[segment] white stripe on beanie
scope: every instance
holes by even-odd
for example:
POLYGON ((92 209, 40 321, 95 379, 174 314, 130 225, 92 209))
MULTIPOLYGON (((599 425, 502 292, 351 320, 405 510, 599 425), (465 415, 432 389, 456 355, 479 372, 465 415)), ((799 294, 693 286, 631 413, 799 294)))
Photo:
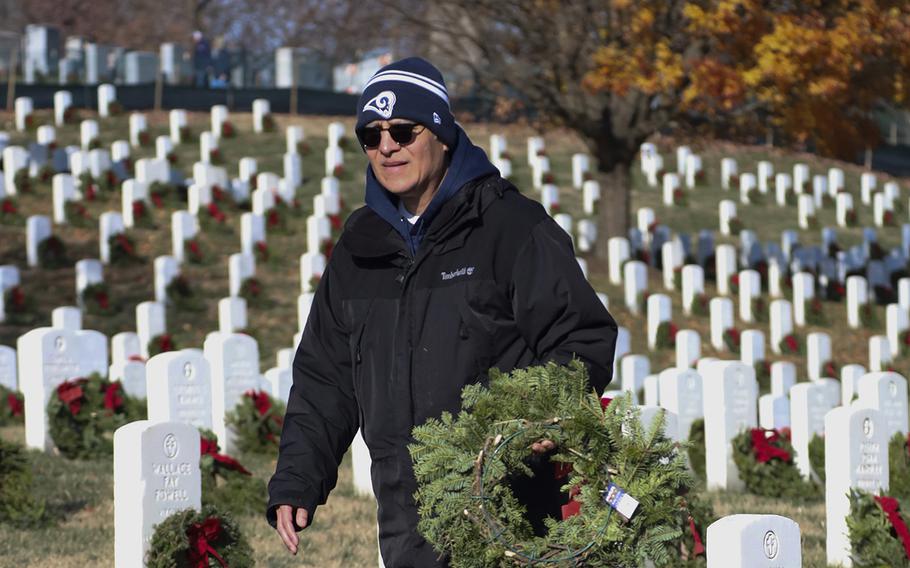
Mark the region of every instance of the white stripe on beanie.
POLYGON ((375 74, 373 78, 388 74, 402 74, 411 76, 415 78, 421 79, 435 86, 445 92, 446 90, 446 86, 424 75, 409 71, 398 69, 388 69, 390 70, 380 71, 375 74))
POLYGON ((385 81, 398 81, 410 83, 421 87, 429 91, 443 99, 448 106, 449 102, 446 90, 437 83, 421 75, 404 71, 392 70, 378 73, 371 78, 365 86, 364 91, 373 84, 385 81))

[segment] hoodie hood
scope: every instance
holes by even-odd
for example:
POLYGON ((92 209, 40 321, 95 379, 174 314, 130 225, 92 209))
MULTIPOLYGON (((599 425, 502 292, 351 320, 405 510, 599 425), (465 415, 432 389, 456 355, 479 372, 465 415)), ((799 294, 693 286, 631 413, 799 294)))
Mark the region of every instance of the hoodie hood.
POLYGON ((489 160, 483 149, 473 144, 461 127, 457 126, 457 141, 448 168, 441 185, 431 202, 413 226, 400 216, 398 208, 399 198, 384 188, 376 178, 371 166, 367 166, 365 204, 398 231, 408 244, 412 255, 415 253, 429 225, 442 206, 470 181, 493 174, 498 174, 498 170, 489 160))

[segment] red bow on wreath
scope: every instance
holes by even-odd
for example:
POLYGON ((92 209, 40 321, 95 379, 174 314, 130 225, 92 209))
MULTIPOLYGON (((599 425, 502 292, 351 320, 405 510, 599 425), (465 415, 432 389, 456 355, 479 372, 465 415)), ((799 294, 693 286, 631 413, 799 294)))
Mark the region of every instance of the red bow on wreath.
POLYGON ((694 518, 690 515, 688 519, 690 534, 692 535, 694 542, 694 547, 692 552, 691 557, 699 556, 705 553, 705 548, 703 544, 699 533, 694 522, 694 518))
POLYGON ((168 352, 173 350, 173 344, 171 338, 169 334, 163 334, 158 338, 160 353, 168 352))
POLYGON ((118 410, 123 405, 123 399, 120 395, 121 389, 121 385, 118 381, 110 384, 105 387, 104 396, 104 407, 111 412, 118 410))
POLYGON ((260 416, 264 416, 271 408, 271 402, 267 393, 260 391, 249 390, 244 395, 251 398, 256 409, 260 416))
POLYGON ((57 394, 60 401, 67 405, 72 415, 78 415, 81 409, 82 400, 84 393, 82 387, 82 381, 68 381, 59 385, 57 389, 57 394))
POLYGON ((903 546, 907 558, 910 559, 910 531, 903 520, 900 514, 899 502, 894 498, 882 496, 875 496, 874 500, 881 508, 886 515, 903 546))
POLYGON ((772 445, 780 439, 780 434, 776 431, 772 431, 770 435, 766 435, 766 431, 760 428, 751 429, 751 439, 754 453, 758 462, 762 463, 766 463, 772 459, 779 459, 788 463, 792 460, 790 452, 772 445))
POLYGON ((22 415, 23 411, 23 403, 19 399, 14 393, 9 393, 7 397, 7 403, 13 417, 17 417, 22 415))
POLYGON ((216 442, 205 438, 201 438, 201 456, 209 455, 217 462, 228 468, 239 472, 245 475, 251 475, 251 473, 247 470, 235 459, 227 455, 218 453, 218 447, 216 442))
POLYGON ((195 568, 209 568, 209 555, 213 556, 219 563, 223 567, 228 568, 224 560, 213 547, 212 543, 220 538, 223 532, 223 528, 219 519, 214 517, 210 517, 202 523, 195 523, 187 528, 187 535, 189 540, 190 548, 187 553, 188 559, 191 565, 195 568))

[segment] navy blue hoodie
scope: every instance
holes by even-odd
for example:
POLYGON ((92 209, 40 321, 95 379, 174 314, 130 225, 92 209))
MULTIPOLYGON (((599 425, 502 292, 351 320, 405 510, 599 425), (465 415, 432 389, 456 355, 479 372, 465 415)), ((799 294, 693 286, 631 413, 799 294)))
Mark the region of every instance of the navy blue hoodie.
POLYGON ((411 254, 415 254, 431 222, 444 203, 454 196, 466 184, 472 180, 492 174, 498 173, 498 169, 491 163, 483 149, 473 144, 461 127, 456 125, 457 131, 457 139, 447 172, 437 192, 428 206, 413 226, 401 216, 398 208, 399 198, 384 188, 376 178, 370 165, 367 166, 365 202, 367 206, 396 229, 408 244, 411 254))

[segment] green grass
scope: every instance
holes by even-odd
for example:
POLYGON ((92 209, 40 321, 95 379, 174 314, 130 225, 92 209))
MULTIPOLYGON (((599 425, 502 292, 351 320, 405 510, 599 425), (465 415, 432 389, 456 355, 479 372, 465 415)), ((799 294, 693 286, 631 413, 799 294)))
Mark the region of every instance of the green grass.
MULTIPOLYGON (((47 498, 54 522, 39 530, 0 530, 0 566, 110 566, 113 550, 112 467, 110 461, 76 462, 33 452, 37 492, 47 498)), ((306 214, 290 220, 292 234, 266 236, 275 261, 258 267, 257 276, 263 284, 268 300, 248 310, 249 325, 259 341, 261 370, 272 367, 279 348, 289 347, 297 327, 296 301, 300 288, 298 259, 305 247, 305 220, 323 175, 326 126, 332 118, 278 117, 278 132, 264 135, 251 134, 251 115, 237 114, 230 117, 240 133, 236 139, 222 141, 221 147, 230 176, 237 176, 237 161, 244 156, 257 157, 260 170, 281 174, 285 125, 303 124, 312 153, 303 157, 304 184, 298 191, 306 214)), ((659 190, 646 187, 637 164, 633 170, 632 211, 643 206, 653 207, 659 220, 674 229, 695 235, 700 228, 717 229, 717 200, 725 198, 736 200, 740 219, 763 240, 779 240, 781 230, 796 226, 796 207, 778 208, 770 195, 765 205, 740 205, 737 193, 719 190, 719 158, 728 154, 738 158, 740 172, 753 171, 758 159, 771 159, 778 171, 791 171, 795 161, 806 161, 815 175, 835 164, 845 169, 847 189, 854 192, 860 224, 871 224, 871 210, 861 207, 858 197, 860 168, 804 155, 798 156, 774 149, 691 143, 692 149, 703 156, 709 183, 692 191, 689 208, 663 207, 659 190)), ((258 516, 243 517, 240 524, 253 545, 261 566, 365 566, 376 564, 375 503, 353 495, 349 456, 342 468, 338 487, 318 513, 315 525, 303 533, 302 553, 294 559, 284 551, 275 532, 258 516)), ((108 334, 135 330, 135 304, 153 298, 153 257, 170 253, 169 214, 171 210, 152 210, 157 228, 130 231, 147 263, 133 267, 105 267, 105 274, 117 311, 107 317, 84 315, 84 327, 108 334)), ((227 205, 228 231, 202 235, 203 246, 218 254, 209 266, 184 266, 185 273, 208 302, 203 313, 168 312, 168 327, 180 347, 201 347, 206 333, 217 328, 217 299, 228 295, 227 255, 239 251, 239 210, 227 205)), ((16 338, 36 326, 49 324, 53 307, 76 304, 74 268, 46 270, 26 268, 24 219, 21 224, 0 226, 0 264, 18 264, 26 294, 36 301, 35 321, 29 325, 0 325, 0 344, 15 345, 16 338)), ((793 518, 802 526, 804 566, 824 566, 824 503, 798 506, 779 500, 714 491, 709 495, 719 515, 738 513, 775 513, 793 518)), ((632 353, 647 353, 655 372, 673 363, 671 351, 647 352, 644 317, 631 314, 623 307, 622 290, 607 283, 606 266, 589 256, 589 275, 594 288, 609 294, 613 316, 632 334, 632 353)), ((830 333, 838 363, 867 362, 867 337, 884 332, 884 308, 878 308, 883 329, 851 331, 845 327, 846 304, 825 304, 829 326, 796 330, 801 335, 817 329, 830 333)), ((582 144, 570 134, 556 131, 547 135, 547 150, 560 190, 562 211, 580 218, 581 193, 571 188, 571 154, 582 150, 582 144)), ((486 148, 491 131, 507 134, 516 184, 526 193, 534 196, 525 157, 525 138, 532 133, 527 127, 471 124, 466 128, 475 141, 486 148)), ((352 209, 362 203, 364 155, 352 144, 345 153, 347 176, 340 182, 344 200, 352 209)), ((71 261, 98 257, 97 228, 53 227, 66 243, 71 261)), ((672 293, 674 319, 681 328, 697 329, 702 337, 702 356, 721 355, 710 347, 708 318, 683 317, 678 291, 672 293)), ((49 183, 18 199, 24 214, 52 215, 49 183)), ((100 121, 102 142, 106 148, 116 139, 128 139, 126 116, 100 121)), ((119 194, 111 192, 86 205, 95 220, 101 212, 120 209, 119 194)), ((178 167, 189 173, 199 154, 196 142, 177 146, 178 167)), ((274 467, 274 460, 239 457, 257 476, 267 480, 274 467)), ((34 136, 14 132, 11 115, 0 113, 0 123, 12 136, 12 143, 24 144, 34 136)), ((167 114, 148 113, 152 137, 167 132, 167 114)), ((59 144, 78 144, 78 125, 58 129, 59 144)), ((195 137, 210 124, 208 114, 190 114, 190 125, 195 137)), ((837 229, 842 247, 860 241, 861 229, 837 229)), ((899 228, 879 229, 879 239, 888 247, 899 243, 899 228)), ((675 165, 672 141, 658 140, 668 169, 675 165)), ((768 347, 768 359, 795 361, 800 378, 805 378, 804 358, 773 356, 768 347)), ((0 436, 23 441, 22 426, 0 428, 0 436)), ((803 244, 820 244, 820 232, 799 232, 803 244)), ((834 226, 834 210, 819 211, 820 226, 834 226)), ((662 276, 651 270, 650 290, 662 291, 662 276)), ((154 154, 153 148, 134 150, 133 159, 154 154)), ((907 371, 907 357, 896 360, 898 369, 907 371)), ((38 111, 39 123, 51 116, 48 111, 38 111)), ((352 135, 353 119, 343 117, 343 121, 352 135)), ((708 296, 715 294, 713 283, 705 283, 708 296)), ((735 241, 717 235, 717 243, 735 241)), ((768 332, 767 324, 752 326, 768 332)))

